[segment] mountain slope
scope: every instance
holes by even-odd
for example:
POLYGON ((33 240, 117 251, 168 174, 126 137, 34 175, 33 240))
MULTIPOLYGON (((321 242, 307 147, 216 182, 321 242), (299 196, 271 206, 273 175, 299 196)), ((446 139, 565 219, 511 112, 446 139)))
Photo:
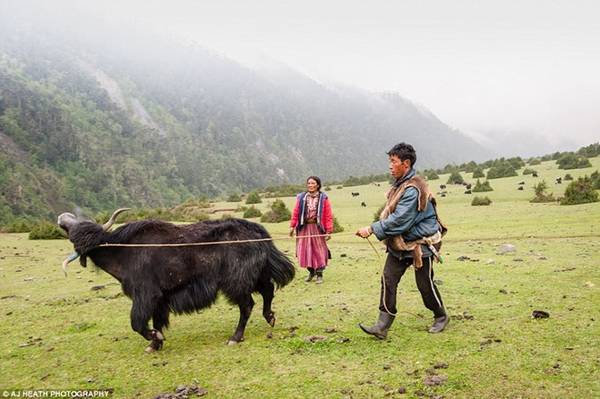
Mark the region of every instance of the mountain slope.
POLYGON ((405 141, 414 144, 419 154, 418 166, 423 168, 489 157, 489 153, 473 141, 447 126, 428 111, 393 93, 370 93, 352 88, 328 87, 290 69, 281 68, 267 72, 254 71, 197 46, 189 46, 131 33, 125 39, 117 33, 69 37, 50 32, 43 34, 31 29, 20 30, 18 36, 5 25, 0 30, 0 135, 11 146, 2 146, 0 157, 7 175, 0 198, 1 221, 16 215, 48 215, 73 205, 95 210, 125 206, 163 206, 177 203, 192 195, 212 195, 289 182, 301 182, 308 174, 318 174, 326 180, 383 172, 386 168, 385 152, 398 141, 405 141), (15 195, 20 186, 32 191, 26 198, 15 195), (43 177, 49 187, 36 183, 28 173, 43 177), (26 173, 16 167, 15 155, 26 168, 26 173))

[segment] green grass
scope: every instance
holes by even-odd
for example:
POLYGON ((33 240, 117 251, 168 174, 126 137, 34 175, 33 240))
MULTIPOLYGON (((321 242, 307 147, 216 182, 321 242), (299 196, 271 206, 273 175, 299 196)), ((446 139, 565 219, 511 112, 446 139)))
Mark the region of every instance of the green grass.
MULTIPOLYGON (((567 184, 554 185, 554 177, 565 175, 551 161, 535 167, 541 177, 521 176, 490 181, 494 191, 486 193, 494 202, 488 207, 470 207, 472 196, 463 194, 463 186, 449 186, 449 196, 438 199, 440 215, 450 228, 442 250, 446 263, 436 266, 436 279, 452 319, 444 334, 426 334, 432 317, 422 303, 410 269, 399 287, 399 314, 387 341, 376 341, 359 330, 356 323, 376 321, 380 275, 383 262, 365 241, 351 235, 357 228, 370 222, 376 209, 384 202, 386 183, 329 190, 334 212, 345 230, 329 241, 333 256, 322 286, 304 283, 302 270, 291 284, 275 294, 274 307, 279 321, 272 330, 260 316, 260 296, 246 331, 246 341, 236 346, 224 345, 237 323, 238 311, 221 298, 215 306, 190 316, 173 316, 163 351, 150 355, 142 353, 147 343, 129 328, 130 300, 120 294, 120 286, 108 275, 89 266, 86 270, 73 263, 66 279, 59 266, 73 248, 66 240, 30 241, 25 234, 0 234, 0 389, 114 388, 114 398, 149 398, 195 381, 215 398, 360 398, 367 397, 526 398, 588 398, 600 396, 600 314, 600 203, 572 206, 529 203, 535 182, 545 178, 555 196, 561 196, 567 184), (423 383, 430 372, 448 377, 442 385, 430 387, 423 383), (498 248, 505 243, 516 245, 517 253, 498 255, 498 248), (547 310, 550 319, 532 320, 532 310, 547 310), (312 343, 305 339, 313 334, 327 337, 324 341, 312 343), (517 182, 526 181, 525 191, 517 191, 517 182), (432 368, 440 362, 448 368, 432 368), (396 393, 401 386, 407 393, 396 393), (105 289, 90 289, 103 284, 105 289), (460 255, 471 259, 458 261, 460 255)), ((276 238, 288 232, 287 223, 265 225, 276 238)), ((567 171, 575 178, 600 168, 600 158, 594 158, 592 168, 567 171)), ((293 255, 293 241, 281 239, 275 245, 293 255)), ((442 175, 430 185, 444 184, 449 175, 442 175)), ((262 212, 269 206, 271 198, 258 205, 262 212)), ((226 208, 237 205, 223 202, 214 206, 226 208)), ((282 199, 290 209, 294 198, 282 199)))

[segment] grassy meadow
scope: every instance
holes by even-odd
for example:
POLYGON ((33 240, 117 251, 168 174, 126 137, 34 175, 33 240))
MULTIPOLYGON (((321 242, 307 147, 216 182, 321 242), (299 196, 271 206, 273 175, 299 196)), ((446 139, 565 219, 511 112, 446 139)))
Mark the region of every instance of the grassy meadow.
MULTIPOLYGON (((220 398, 585 398, 600 397, 600 203, 571 206, 530 203, 534 184, 544 179, 555 196, 561 196, 568 183, 554 184, 554 178, 569 173, 575 178, 600 169, 600 158, 593 158, 593 168, 562 171, 551 161, 533 167, 540 174, 490 180, 494 192, 465 195, 463 186, 448 186, 448 197, 438 198, 440 218, 450 227, 442 251, 445 263, 435 265, 435 278, 452 319, 445 333, 433 335, 427 333, 432 316, 422 304, 410 268, 399 285, 399 314, 385 342, 366 335, 356 326, 360 322, 373 323, 378 315, 379 280, 385 254, 375 238, 371 238, 381 257, 374 252, 368 242, 352 235, 357 228, 369 223, 384 200, 387 183, 329 189, 334 213, 346 231, 335 235, 329 243, 333 258, 321 286, 304 282, 305 272, 299 269, 295 280, 275 295, 276 327, 270 328, 260 314, 263 299, 257 294, 255 309, 246 329, 245 342, 235 346, 224 345, 238 322, 239 311, 221 299, 211 308, 194 315, 172 316, 163 351, 150 355, 143 353, 146 343, 129 325, 130 300, 121 294, 120 285, 108 275, 90 265, 85 269, 73 261, 66 279, 59 265, 73 249, 67 240, 29 241, 26 234, 0 234, 0 389, 114 388, 114 398, 149 398, 175 390, 176 386, 196 384, 208 390, 207 397, 220 398), (493 205, 474 207, 469 205, 474 195, 491 197, 493 205), (551 315, 546 319, 532 319, 532 310, 545 310, 551 315), (514 244, 516 252, 500 254, 502 244, 514 244), (524 191, 517 191, 519 181, 525 181, 524 191)), ((288 223, 266 224, 280 248, 294 256, 294 242, 286 237, 288 223)), ((449 178, 447 174, 429 183, 434 191, 449 178)), ((238 204, 220 202, 215 208, 235 208, 238 204)), ((257 208, 265 210, 271 200, 265 199, 257 208)), ((294 198, 282 198, 291 209, 294 198)), ((462 174, 466 181, 474 182, 470 174, 462 174)))

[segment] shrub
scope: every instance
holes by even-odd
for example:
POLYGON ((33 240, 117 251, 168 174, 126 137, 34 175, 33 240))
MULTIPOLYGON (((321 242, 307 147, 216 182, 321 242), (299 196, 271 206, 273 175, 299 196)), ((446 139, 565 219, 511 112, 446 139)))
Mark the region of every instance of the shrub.
POLYGON ((265 193, 264 198, 290 197, 294 197, 300 192, 305 190, 305 185, 297 185, 285 184, 278 186, 271 186, 267 187, 263 190, 265 193))
POLYGON ((522 173, 524 175, 530 175, 534 173, 537 173, 537 171, 533 169, 527 168, 525 168, 522 173))
POLYGON ((181 212, 176 213, 172 213, 172 217, 171 220, 178 221, 191 222, 195 222, 204 221, 209 219, 208 215, 204 209, 195 207, 182 208, 181 212))
POLYGON ((600 143, 595 143, 588 146, 580 148, 577 152, 579 155, 584 156, 588 158, 596 157, 596 156, 600 155, 600 143))
POLYGON ((556 161, 559 169, 576 169, 590 167, 592 166, 590 162, 587 158, 577 155, 573 153, 566 153, 559 157, 556 161))
POLYGON ((490 184, 487 180, 482 183, 481 184, 479 178, 472 190, 474 192, 484 192, 493 191, 493 189, 490 184))
POLYGON ((591 174, 590 178, 592 182, 593 188, 599 190, 600 188, 600 174, 597 169, 596 171, 591 174))
POLYGON ((460 170, 462 170, 467 173, 471 173, 478 169, 478 165, 473 161, 471 161, 467 163, 460 166, 460 170))
POLYGON ((535 197, 529 202, 535 203, 555 202, 555 199, 551 193, 547 195, 546 191, 548 187, 545 181, 544 180, 533 186, 535 194, 535 197))
POLYGON ((594 202, 598 202, 599 198, 598 194, 594 188, 590 177, 586 176, 582 178, 579 178, 575 181, 571 182, 565 191, 565 195, 560 202, 561 205, 574 205, 594 202))
POLYGON ((241 202, 241 198, 239 194, 235 193, 233 193, 229 195, 227 201, 230 202, 241 202))
POLYGON ((481 197, 475 196, 472 201, 471 204, 473 206, 487 206, 491 204, 493 202, 487 196, 485 197, 481 197))
POLYGON ((336 217, 334 217, 333 220, 333 233, 337 233, 345 231, 344 230, 344 229, 339 223, 336 217))
POLYGON ((253 206, 252 206, 248 208, 244 211, 243 218, 253 218, 262 216, 262 212, 258 209, 253 206))
POLYGON ((527 163, 531 166, 540 165, 542 161, 540 161, 542 160, 538 158, 534 158, 532 159, 527 163))
POLYGON ((448 179, 447 184, 460 184, 464 183, 464 181, 461 175, 458 171, 453 171, 455 172, 452 172, 448 179))
POLYGON ((514 166, 507 162, 502 163, 497 164, 499 165, 492 166, 489 170, 487 174, 487 178, 488 180, 497 178, 517 176, 517 173, 514 166))
POLYGON ((478 168, 473 171, 473 176, 471 176, 475 179, 476 178, 481 178, 485 177, 485 176, 484 172, 482 168, 478 168))
POLYGON ((435 170, 425 170, 423 173, 427 180, 435 180, 439 179, 439 175, 437 174, 435 170))
POLYGON ((278 199, 273 202, 271 206, 271 210, 262 215, 261 222, 272 223, 277 223, 291 219, 291 212, 287 208, 285 204, 282 200, 278 199))
POLYGON ((24 218, 18 218, 4 227, 2 231, 9 233, 23 233, 30 232, 34 224, 28 220, 24 218))
POLYGON ((55 239, 63 239, 67 238, 65 233, 58 226, 52 223, 45 221, 37 224, 33 226, 29 235, 30 240, 55 239))
POLYGON ((509 158, 505 161, 508 163, 514 168, 512 169, 519 169, 525 166, 525 162, 519 157, 512 157, 514 158, 509 158))
POLYGON ((564 176, 564 180, 566 181, 570 181, 573 180, 573 177, 568 173, 564 176))
POLYGON ((249 193, 247 198, 246 200, 246 204, 255 204, 262 203, 262 200, 258 192, 254 191, 249 193))

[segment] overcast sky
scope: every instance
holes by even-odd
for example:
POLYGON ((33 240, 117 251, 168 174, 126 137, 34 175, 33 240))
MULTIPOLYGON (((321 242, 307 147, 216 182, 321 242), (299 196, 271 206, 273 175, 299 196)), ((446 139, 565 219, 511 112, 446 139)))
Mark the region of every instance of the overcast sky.
POLYGON ((100 2, 80 1, 66 12, 77 12, 78 7, 111 18, 123 19, 134 25, 151 25, 160 30, 164 29, 244 63, 254 64, 260 55, 282 62, 321 81, 347 84, 375 91, 396 91, 411 100, 427 107, 446 123, 471 135, 497 133, 506 130, 528 135, 542 135, 558 149, 589 144, 600 139, 600 2, 573 0, 466 1, 320 0, 192 1, 176 0, 112 1, 100 2))

